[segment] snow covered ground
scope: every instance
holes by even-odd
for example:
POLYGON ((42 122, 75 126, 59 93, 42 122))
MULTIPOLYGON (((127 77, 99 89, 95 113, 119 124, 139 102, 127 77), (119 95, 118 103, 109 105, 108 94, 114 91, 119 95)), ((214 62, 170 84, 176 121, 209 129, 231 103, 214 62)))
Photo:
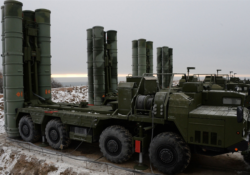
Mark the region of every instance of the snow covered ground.
MULTIPOLYGON (((5 174, 34 174, 65 175, 71 174, 78 175, 91 175, 108 174, 106 167, 99 166, 98 169, 90 163, 74 160, 68 158, 55 156, 48 154, 44 154, 36 152, 30 151, 8 141, 6 143, 6 135, 4 127, 3 95, 0 94, 0 175, 5 174)), ((52 89, 52 100, 55 102, 61 102, 78 103, 82 101, 87 100, 88 96, 87 94, 88 90, 87 86, 78 87, 60 88, 52 89)))
POLYGON ((82 101, 87 101, 88 99, 88 86, 75 86, 77 87, 61 88, 56 88, 52 89, 52 101, 57 102, 75 103, 80 103, 82 101))
POLYGON ((4 110, 3 112, 4 108, 3 96, 4 95, 0 94, 0 134, 1 134, 5 133, 4 124, 4 110))

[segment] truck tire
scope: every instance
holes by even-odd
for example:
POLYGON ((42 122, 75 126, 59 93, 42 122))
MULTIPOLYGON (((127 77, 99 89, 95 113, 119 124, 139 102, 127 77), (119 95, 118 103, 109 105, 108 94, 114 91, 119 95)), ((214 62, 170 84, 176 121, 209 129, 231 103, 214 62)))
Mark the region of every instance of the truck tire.
POLYGON ((183 140, 181 137, 174 133, 169 132, 165 132, 160 134, 159 134, 154 138, 150 144, 149 150, 149 154, 150 160, 153 166, 159 170, 161 172, 168 174, 174 174, 182 172, 188 165, 190 161, 191 157, 191 155, 190 150, 188 146, 183 140))
POLYGON ((63 125, 61 121, 58 119, 51 119, 47 124, 45 129, 45 133, 47 141, 50 146, 55 149, 60 149, 67 148, 69 146, 70 142, 69 134, 68 133, 65 125, 63 125))
POLYGON ((103 156, 109 160, 110 161, 116 163, 122 163, 126 161, 131 157, 133 153, 132 144, 132 136, 128 130, 121 126, 116 125, 112 125, 114 126, 107 127, 102 133, 99 140, 99 145, 100 149, 103 154, 103 156))
POLYGON ((20 135, 24 141, 31 142, 33 143, 38 141, 41 137, 41 135, 38 129, 36 128, 34 123, 33 122, 31 117, 29 116, 24 116, 20 119, 19 124, 19 131, 20 135))

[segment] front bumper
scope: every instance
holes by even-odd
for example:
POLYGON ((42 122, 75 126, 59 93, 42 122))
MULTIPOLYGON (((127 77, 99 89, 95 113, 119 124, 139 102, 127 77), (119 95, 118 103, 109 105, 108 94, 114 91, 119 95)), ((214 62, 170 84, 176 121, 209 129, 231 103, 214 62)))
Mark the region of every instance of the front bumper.
POLYGON ((238 143, 231 146, 226 149, 230 152, 246 151, 248 148, 248 143, 250 142, 243 140, 240 142, 238 142, 238 143), (235 150, 236 147, 238 150, 238 151, 235 150))

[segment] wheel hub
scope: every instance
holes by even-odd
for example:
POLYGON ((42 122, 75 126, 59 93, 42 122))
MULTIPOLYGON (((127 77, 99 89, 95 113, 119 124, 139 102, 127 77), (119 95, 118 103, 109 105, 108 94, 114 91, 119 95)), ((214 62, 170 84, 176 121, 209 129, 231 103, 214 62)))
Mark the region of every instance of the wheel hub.
POLYGON ((174 157, 172 151, 166 148, 162 149, 159 153, 159 156, 162 162, 163 161, 164 163, 168 163, 172 162, 174 157))
POLYGON ((23 134, 27 136, 28 134, 29 136, 29 128, 26 124, 22 126, 22 130, 23 134))
POLYGON ((118 151, 118 143, 114 140, 109 140, 107 143, 107 149, 110 151, 108 152, 114 153, 118 151))
POLYGON ((50 131, 50 137, 53 141, 57 141, 58 139, 58 135, 57 131, 53 129, 53 130, 50 131))

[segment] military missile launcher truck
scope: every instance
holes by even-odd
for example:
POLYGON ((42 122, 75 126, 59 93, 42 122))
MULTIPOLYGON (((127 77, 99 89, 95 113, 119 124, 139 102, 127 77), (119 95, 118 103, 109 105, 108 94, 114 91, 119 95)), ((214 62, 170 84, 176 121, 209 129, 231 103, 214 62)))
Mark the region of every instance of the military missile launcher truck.
MULTIPOLYGON (((113 93, 117 95, 114 82, 116 81, 116 66, 111 66, 117 62, 116 37, 116 32, 111 31, 112 39, 105 44, 103 27, 93 27, 91 38, 88 30, 88 40, 93 39, 93 49, 88 49, 88 58, 91 63, 88 66, 90 75, 93 69, 93 96, 90 97, 91 103, 83 102, 79 104, 55 103, 51 101, 50 69, 50 11, 45 9, 38 9, 34 11, 22 11, 22 2, 7 0, 2 7, 2 16, 3 36, 2 41, 3 51, 2 55, 3 59, 5 119, 5 128, 8 137, 13 138, 21 137, 26 142, 36 142, 41 139, 55 149, 66 149, 72 140, 91 143, 98 142, 101 151, 108 160, 115 163, 122 163, 126 161, 135 153, 139 153, 141 163, 143 154, 148 154, 152 165, 163 173, 172 174, 183 171, 189 164, 192 150, 202 154, 215 155, 246 150, 249 142, 249 134, 250 128, 249 111, 243 106, 247 95, 239 92, 223 91, 214 91, 204 90, 201 82, 184 82, 182 88, 172 86, 173 79, 176 74, 163 72, 155 74, 151 73, 140 76, 128 76, 126 82, 119 83, 117 100, 111 99, 108 105, 104 105, 102 99, 105 93, 113 93), (164 80, 162 88, 157 80, 161 75, 164 80), (107 53, 114 58, 106 62, 104 58, 107 53), (109 77, 104 76, 105 71, 109 71, 109 77), (93 59, 90 58, 93 52, 93 59), (165 82, 169 87, 164 86, 165 82), (101 69, 98 73, 96 69, 101 69)), ((173 50, 165 48, 166 53, 173 50)), ((180 74, 185 78, 185 74, 180 74)), ((144 70, 144 67, 138 67, 144 70)))

